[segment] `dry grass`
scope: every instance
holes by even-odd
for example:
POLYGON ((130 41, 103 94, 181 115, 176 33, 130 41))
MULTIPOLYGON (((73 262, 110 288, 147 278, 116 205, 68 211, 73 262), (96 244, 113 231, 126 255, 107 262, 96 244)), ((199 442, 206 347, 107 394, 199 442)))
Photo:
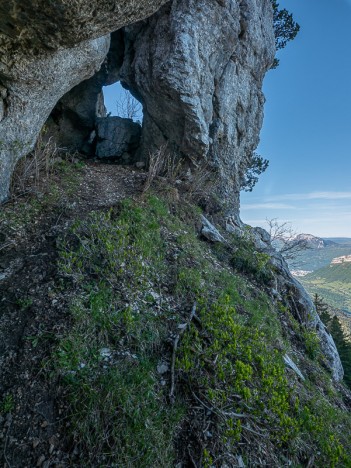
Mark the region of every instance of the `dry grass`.
POLYGON ((159 191, 164 195, 168 194, 175 201, 182 199, 192 203, 197 203, 202 199, 210 197, 216 192, 216 188, 218 184, 218 177, 210 166, 205 163, 191 168, 188 161, 184 158, 179 157, 168 150, 167 145, 164 145, 149 156, 149 166, 147 176, 143 190, 143 194, 146 194, 152 187, 159 191))
POLYGON ((50 180, 53 174, 55 163, 59 157, 60 149, 57 147, 52 138, 49 138, 45 143, 43 140, 43 135, 41 134, 38 139, 36 144, 32 152, 18 162, 13 173, 10 191, 13 196, 18 196, 39 191, 39 189, 46 185, 50 180))

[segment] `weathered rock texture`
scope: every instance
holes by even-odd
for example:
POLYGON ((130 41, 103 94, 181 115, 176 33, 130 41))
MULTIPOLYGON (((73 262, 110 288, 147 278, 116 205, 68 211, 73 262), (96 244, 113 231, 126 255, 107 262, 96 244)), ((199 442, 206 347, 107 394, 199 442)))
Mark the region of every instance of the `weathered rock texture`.
POLYGON ((99 71, 91 78, 82 82, 62 97, 56 105, 46 123, 47 131, 47 136, 53 136, 58 146, 66 148, 71 151, 80 151, 89 155, 93 154, 94 149, 92 144, 94 140, 96 121, 99 118, 106 117, 106 112, 102 90, 103 86, 111 85, 119 80, 119 71, 123 63, 124 51, 123 32, 120 30, 111 34, 111 43, 109 52, 104 61, 99 71))
POLYGON ((16 162, 32 148, 39 132, 58 100, 72 88, 98 71, 108 52, 110 40, 109 33, 149 15, 158 9, 166 0, 59 0, 52 2, 45 0, 0 0, 0 202, 7 196, 11 175, 16 162))
POLYGON ((229 202, 229 213, 238 212, 240 176, 258 143, 263 114, 264 97, 261 90, 263 77, 273 62, 275 52, 271 0, 173 0, 146 21, 125 28, 125 39, 126 54, 121 71, 121 81, 126 84, 144 105, 143 150, 145 155, 164 144, 172 151, 188 158, 196 165, 211 165, 220 175, 219 193, 229 202))

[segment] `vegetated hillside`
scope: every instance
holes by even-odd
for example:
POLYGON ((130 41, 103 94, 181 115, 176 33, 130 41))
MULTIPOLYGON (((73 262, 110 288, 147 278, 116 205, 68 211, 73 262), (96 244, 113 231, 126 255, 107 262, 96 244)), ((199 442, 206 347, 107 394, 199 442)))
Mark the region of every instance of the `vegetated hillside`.
POLYGON ((115 166, 84 166, 79 172, 67 163, 60 163, 61 168, 42 195, 10 202, 1 211, 1 266, 0 287, 3 306, 0 325, 2 359, 0 363, 1 419, 0 455, 7 466, 124 466, 129 467, 216 466, 351 466, 351 395, 342 384, 333 383, 315 331, 304 324, 308 317, 301 316, 292 290, 276 291, 276 282, 281 274, 268 254, 255 244, 255 232, 249 227, 232 233, 221 231, 221 242, 209 242, 201 220, 202 208, 216 205, 206 192, 194 192, 194 181, 155 177, 115 166))
POLYGON ((345 261, 345 263, 329 265, 305 276, 299 279, 306 288, 311 294, 317 294, 324 298, 327 303, 336 308, 348 311, 351 313, 351 263, 345 261))
POLYGON ((324 240, 329 241, 331 241, 335 243, 345 245, 343 246, 350 245, 351 245, 351 238, 339 237, 333 237, 329 238, 324 238, 324 240))
POLYGON ((342 256, 351 254, 351 246, 346 244, 342 244, 338 245, 330 245, 323 248, 317 249, 311 248, 301 251, 291 262, 291 268, 296 269, 308 271, 315 271, 321 268, 328 266, 334 258, 342 256))

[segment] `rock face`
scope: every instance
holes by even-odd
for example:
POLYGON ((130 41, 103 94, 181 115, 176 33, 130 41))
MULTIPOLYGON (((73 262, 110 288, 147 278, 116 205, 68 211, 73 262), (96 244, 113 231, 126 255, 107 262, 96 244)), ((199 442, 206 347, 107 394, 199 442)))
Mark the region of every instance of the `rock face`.
POLYGON ((97 133, 96 156, 103 159, 105 158, 114 159, 123 163, 130 163, 134 161, 133 157, 140 144, 141 130, 141 126, 133 121, 132 119, 126 119, 118 117, 108 117, 106 118, 98 118, 96 125, 97 133))
POLYGON ((39 132, 58 100, 75 86, 95 74, 100 68, 108 52, 110 41, 109 33, 152 14, 163 4, 165 0, 92 0, 59 0, 51 3, 46 0, 0 0, 0 202, 6 198, 13 169, 17 161, 31 150, 39 132))
POLYGON ((108 35, 104 37, 83 43, 76 47, 69 49, 62 49, 27 60, 16 62, 11 69, 11 75, 4 80, 0 74, 2 82, 6 84, 7 94, 5 102, 5 116, 0 124, 0 200, 6 198, 12 172, 17 161, 31 150, 42 127, 59 98, 79 82, 95 73, 100 67, 108 51, 110 41, 108 35))
POLYGON ((173 0, 146 21, 125 28, 125 40, 126 54, 121 71, 121 78, 144 105, 143 150, 146 155, 162 145, 167 144, 170 150, 191 160, 194 165, 208 165, 218 172, 220 177, 219 192, 229 203, 228 211, 232 214, 238 213, 240 176, 258 143, 263 114, 264 97, 261 90, 263 77, 272 63, 275 54, 271 1, 267 0, 173 0))
POLYGON ((1 180, 0 201, 6 197, 10 176, 16 161, 30 150, 42 126, 58 100, 62 98, 47 123, 61 145, 90 152, 91 148, 91 134, 97 117, 104 117, 104 109, 101 97, 101 87, 120 79, 143 104, 144 118, 141 157, 146 160, 150 152, 166 144, 171 151, 191 162, 193 168, 199 165, 211 167, 219 174, 218 194, 228 200, 228 214, 238 214, 240 180, 249 158, 257 145, 262 122, 264 98, 261 89, 263 77, 273 61, 274 49, 271 0, 175 0, 169 2, 150 18, 115 33, 109 55, 105 61, 109 37, 94 39, 146 16, 159 8, 166 0, 123 1, 111 0, 59 0, 59 2, 11 0, 11 9, 0 2, 0 81, 0 115, 3 119, 0 125, 0 176, 1 180))
POLYGON ((46 123, 48 136, 53 136, 59 147, 64 147, 71 151, 80 151, 89 155, 93 154, 94 149, 92 144, 95 136, 95 127, 97 118, 106 117, 106 112, 102 90, 103 86, 107 86, 114 83, 119 80, 119 71, 123 61, 124 51, 123 32, 120 30, 111 34, 111 43, 109 52, 102 64, 100 70, 91 78, 82 82, 62 97, 56 105, 46 123))

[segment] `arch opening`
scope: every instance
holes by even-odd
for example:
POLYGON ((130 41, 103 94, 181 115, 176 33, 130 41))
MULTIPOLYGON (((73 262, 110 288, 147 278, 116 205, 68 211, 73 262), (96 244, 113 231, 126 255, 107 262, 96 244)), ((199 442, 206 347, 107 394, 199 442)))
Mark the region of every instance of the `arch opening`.
POLYGON ((111 85, 103 87, 103 92, 106 111, 108 116, 115 116, 126 119, 130 119, 141 125, 143 120, 143 111, 142 104, 126 89, 122 85, 119 81, 111 85))
POLYGON ((133 164, 138 162, 142 128, 143 112, 141 103, 126 89, 125 90, 119 81, 111 85, 103 87, 102 91, 106 110, 106 116, 98 118, 96 122, 96 141, 95 156, 102 161, 110 161, 119 164, 133 164))

